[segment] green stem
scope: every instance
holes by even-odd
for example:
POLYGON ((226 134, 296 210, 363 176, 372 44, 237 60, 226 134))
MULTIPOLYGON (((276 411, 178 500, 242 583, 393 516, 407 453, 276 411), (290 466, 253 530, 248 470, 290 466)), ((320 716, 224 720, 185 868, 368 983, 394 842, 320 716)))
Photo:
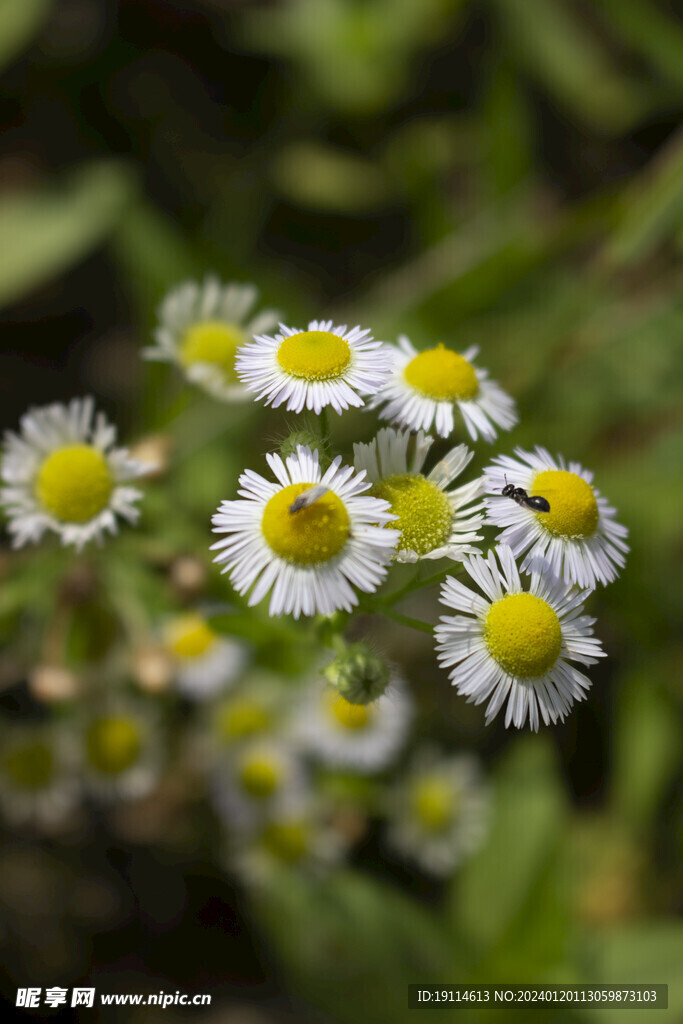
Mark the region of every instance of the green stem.
POLYGON ((330 433, 328 409, 325 405, 318 415, 319 429, 322 441, 324 442, 328 440, 330 433))
POLYGON ((425 633, 433 634, 433 626, 428 623, 422 621, 402 614, 389 609, 384 609, 383 614, 389 618, 396 622, 425 633))
POLYGON ((443 581, 448 574, 457 575, 457 571, 451 565, 437 573, 433 574, 425 579, 421 580, 416 576, 402 587, 388 594, 378 598, 378 604, 383 607, 387 606, 390 607, 394 605, 405 596, 411 593, 443 581))

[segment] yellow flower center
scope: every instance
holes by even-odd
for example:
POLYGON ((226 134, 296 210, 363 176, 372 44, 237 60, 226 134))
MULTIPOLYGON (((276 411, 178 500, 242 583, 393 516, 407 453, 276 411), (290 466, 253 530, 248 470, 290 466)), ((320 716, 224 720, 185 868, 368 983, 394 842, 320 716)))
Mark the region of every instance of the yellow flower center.
POLYGON ((287 863, 294 863, 301 860, 308 851, 310 843, 310 830, 307 822, 296 822, 274 822, 268 825, 264 830, 262 838, 264 845, 269 852, 279 859, 287 863))
POLYGON ((453 788, 446 779, 437 775, 429 775, 418 779, 413 786, 411 796, 411 802, 414 813, 419 823, 427 832, 438 833, 445 831, 452 823, 457 812, 458 800, 453 788))
POLYGON ((45 459, 38 471, 35 487, 36 498, 42 507, 60 521, 74 523, 85 523, 99 513, 107 506, 114 484, 106 458, 98 449, 83 444, 64 447, 55 451, 45 459))
POLYGON ((351 731, 357 731, 367 728, 371 720, 372 712, 368 705, 351 703, 344 698, 333 692, 328 695, 328 710, 335 723, 351 731))
POLYGON ((408 363, 404 370, 404 378, 413 388, 424 395, 437 401, 466 401, 475 397, 480 389, 474 368, 464 357, 440 344, 435 347, 421 352, 408 363))
POLYGON ((192 612, 177 617, 167 626, 167 644, 172 653, 179 659, 193 659, 202 657, 216 640, 216 634, 201 616, 196 613, 192 612))
POLYGON ((47 787, 53 778, 55 765, 53 751, 45 742, 38 740, 31 740, 13 748, 4 755, 2 762, 3 773, 7 776, 13 785, 20 789, 36 791, 47 787))
POLYGON ((539 522, 553 534, 568 538, 583 538, 591 536, 597 528, 599 515, 598 505, 592 487, 583 478, 571 472, 563 470, 547 470, 536 474, 533 483, 533 492, 546 498, 550 506, 550 513, 536 513, 539 522))
POLYGON ((406 474, 387 477, 373 488, 372 493, 390 503, 392 512, 399 518, 388 525, 402 532, 399 548, 414 551, 420 555, 424 555, 447 542, 450 535, 454 514, 452 505, 442 490, 423 476, 406 474))
POLYGON ((556 662, 561 650, 562 634, 557 615, 547 602, 528 592, 506 596, 493 604, 486 617, 484 635, 490 653, 506 672, 521 678, 534 678, 544 675, 556 662))
POLYGON ((236 698, 228 704, 222 707, 218 713, 217 726, 220 738, 226 741, 247 737, 266 730, 271 725, 271 719, 267 710, 256 702, 245 698, 236 698))
POLYGON ((341 376, 351 361, 351 351, 347 342, 336 334, 324 331, 304 331, 284 339, 278 348, 277 359, 282 369, 292 376, 310 381, 335 379, 341 376))
POLYGON ((238 383, 238 378, 235 369, 236 350, 246 343, 247 337, 240 328, 234 325, 220 321, 204 321, 191 326, 180 341, 179 356, 182 364, 186 367, 196 363, 208 363, 220 370, 226 383, 238 383))
POLYGON ((243 759, 239 771, 239 780, 243 789, 249 796, 259 799, 270 797, 278 788, 282 781, 282 769, 280 764, 274 759, 262 754, 250 755, 243 759))
POLYGON ((273 496, 266 505, 262 521, 262 529, 265 539, 276 554, 283 558, 298 564, 306 565, 325 562, 331 559, 342 550, 350 534, 350 519, 343 503, 333 492, 328 491, 310 505, 295 512, 290 512, 290 507, 296 497, 313 485, 309 483, 300 483, 287 486, 273 496))
POLYGON ((139 756, 142 743, 142 733, 139 723, 128 718, 113 716, 96 720, 88 728, 85 741, 87 756, 91 766, 101 773, 113 776, 121 774, 134 765, 139 756))

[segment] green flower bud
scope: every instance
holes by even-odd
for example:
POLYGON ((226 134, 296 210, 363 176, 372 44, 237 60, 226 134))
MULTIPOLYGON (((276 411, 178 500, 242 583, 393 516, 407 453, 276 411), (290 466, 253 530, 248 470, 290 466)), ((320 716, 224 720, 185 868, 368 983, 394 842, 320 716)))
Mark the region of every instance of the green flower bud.
POLYGON ((297 447, 300 445, 309 447, 313 451, 317 449, 319 453, 319 461, 321 466, 326 466, 329 462, 328 450, 329 446, 328 439, 322 437, 316 430, 303 428, 294 430, 278 444, 280 455, 285 458, 296 453, 297 447))
POLYGON ((365 643, 359 642, 348 646, 323 669, 324 678, 351 704, 368 704, 378 699, 385 691, 389 682, 389 669, 385 661, 371 651, 365 643))

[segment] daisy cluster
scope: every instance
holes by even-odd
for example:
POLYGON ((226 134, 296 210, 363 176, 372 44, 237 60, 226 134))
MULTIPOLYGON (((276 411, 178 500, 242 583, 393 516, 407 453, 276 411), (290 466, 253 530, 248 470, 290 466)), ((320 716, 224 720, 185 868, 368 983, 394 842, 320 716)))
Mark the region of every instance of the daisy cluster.
POLYGON ((172 448, 149 440, 130 449, 117 445, 117 432, 91 396, 29 410, 3 442, 0 500, 13 548, 55 542, 79 559, 57 578, 55 601, 112 619, 107 657, 78 672, 54 649, 65 613, 45 612, 47 638, 28 680, 33 697, 61 710, 45 723, 6 730, 0 758, 0 809, 13 819, 58 822, 88 801, 138 803, 167 788, 178 798, 173 772, 201 779, 218 821, 228 865, 256 878, 276 862, 319 867, 340 860, 375 823, 391 849, 432 873, 446 876, 485 839, 488 797, 480 766, 472 754, 411 745, 416 671, 400 665, 401 645, 380 656, 370 632, 377 616, 421 630, 436 640, 431 662, 445 670, 458 693, 484 710, 487 724, 500 714, 506 727, 538 729, 562 721, 592 685, 583 671, 605 656, 584 606, 592 591, 613 581, 625 564, 627 532, 583 465, 538 447, 495 456, 481 469, 475 446, 491 444, 518 422, 514 401, 478 362, 479 350, 429 342, 375 340, 368 328, 319 319, 302 328, 284 324, 272 310, 259 310, 255 286, 209 279, 181 284, 164 299, 147 359, 168 364, 214 403, 255 403, 298 416, 256 469, 245 465, 230 493, 201 519, 204 551, 193 549, 181 527, 150 550, 146 574, 134 574, 130 546, 103 541, 139 520, 144 476, 154 490, 149 516, 175 510, 175 495, 163 506, 164 473, 173 469, 172 448), (263 672, 296 649, 297 671, 263 672), (428 588, 439 586, 444 614, 437 619, 428 588), (159 585, 159 567, 169 564, 168 584, 159 585), (113 677, 128 681, 120 687, 101 684, 113 677), (129 569, 133 583, 119 594, 129 569), (228 583, 210 566, 208 551, 228 583))

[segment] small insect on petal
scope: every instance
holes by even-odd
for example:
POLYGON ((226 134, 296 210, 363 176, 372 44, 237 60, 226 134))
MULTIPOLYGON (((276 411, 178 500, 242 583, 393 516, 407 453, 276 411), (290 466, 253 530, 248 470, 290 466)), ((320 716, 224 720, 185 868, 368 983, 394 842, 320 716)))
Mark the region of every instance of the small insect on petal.
POLYGON ((294 501, 289 507, 290 514, 294 514, 299 511, 310 506, 320 499, 324 494, 328 492, 329 488, 323 485, 318 484, 311 487, 299 494, 294 501))

